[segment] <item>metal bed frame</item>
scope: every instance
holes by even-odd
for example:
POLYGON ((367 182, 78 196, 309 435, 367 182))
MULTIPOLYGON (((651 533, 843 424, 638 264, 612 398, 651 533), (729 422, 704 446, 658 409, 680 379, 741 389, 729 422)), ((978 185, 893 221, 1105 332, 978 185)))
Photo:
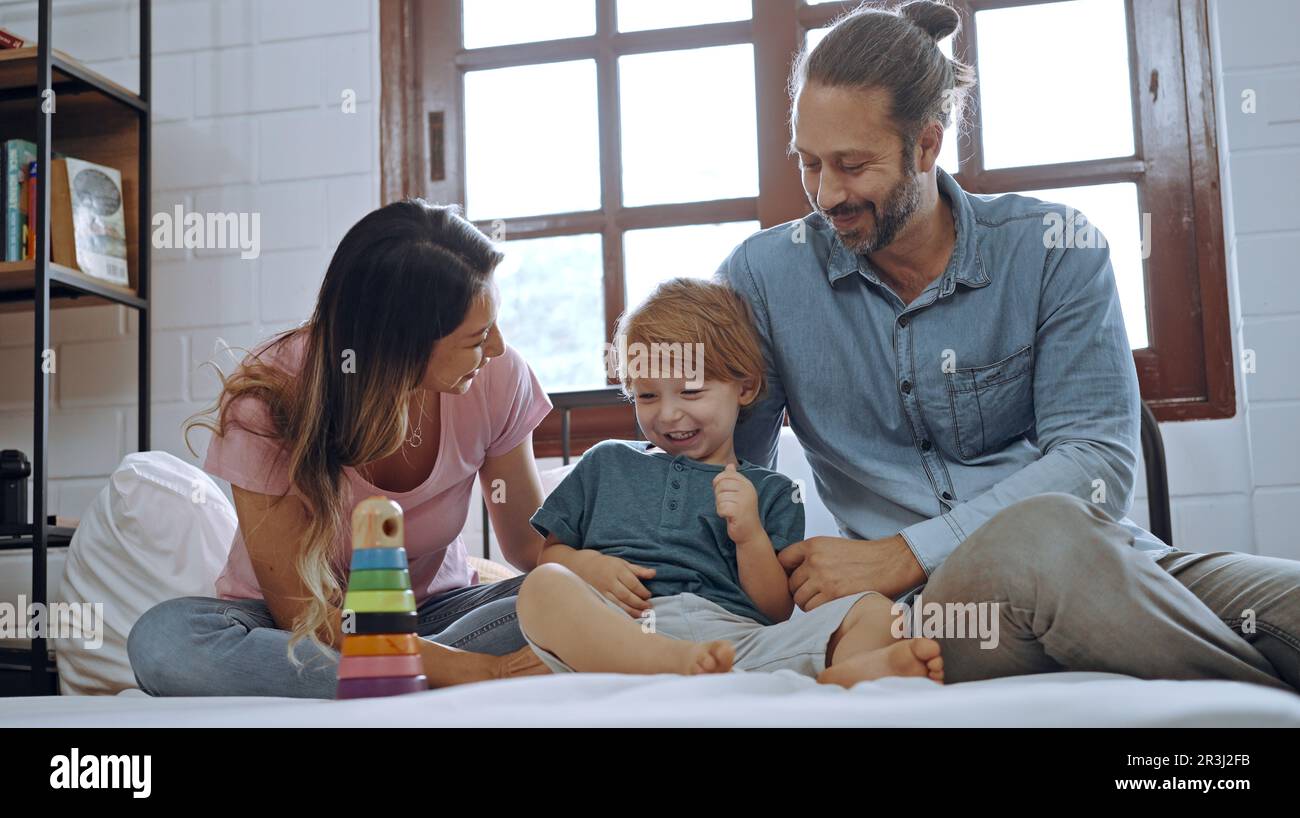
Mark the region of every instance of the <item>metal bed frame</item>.
MULTIPOLYGON (((569 465, 571 458, 571 414, 574 409, 581 409, 616 406, 627 404, 627 400, 619 387, 609 387, 600 389, 547 393, 553 407, 561 412, 561 449, 562 465, 569 465)), ((489 515, 486 500, 481 499, 482 529, 482 559, 491 559, 491 536, 489 515)), ((639 428, 634 421, 632 432, 636 439, 643 439, 639 428)))
POLYGON ((1148 493, 1149 524, 1148 530, 1166 544, 1174 546, 1166 461, 1162 437, 1155 415, 1144 400, 1141 404, 1141 441, 1148 493))

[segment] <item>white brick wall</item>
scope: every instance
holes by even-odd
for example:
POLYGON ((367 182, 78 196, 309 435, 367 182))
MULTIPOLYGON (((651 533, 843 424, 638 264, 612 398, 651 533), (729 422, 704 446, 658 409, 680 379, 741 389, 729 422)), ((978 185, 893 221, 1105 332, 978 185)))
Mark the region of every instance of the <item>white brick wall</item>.
MULTIPOLYGON (((237 250, 153 250, 151 446, 195 462, 181 440, 180 423, 214 399, 218 381, 207 366, 219 341, 244 347, 308 317, 334 244, 355 221, 378 204, 378 10, 374 0, 155 0, 153 12, 153 210, 244 211, 261 213, 261 257, 243 261, 237 250), (340 108, 344 88, 356 91, 357 113, 344 115, 340 108)), ((50 332, 58 363, 50 430, 51 512, 79 516, 122 456, 136 448, 136 315, 118 307, 55 311, 50 332)), ((131 89, 138 89, 138 5, 121 0, 57 0, 54 17, 55 46, 131 89)), ((0 315, 0 375, 8 386, 0 400, 0 446, 31 451, 31 318, 25 314, 0 315)), ((0 25, 36 38, 35 0, 0 0, 0 25)), ((208 435, 198 431, 190 437, 201 453, 208 435)), ((232 358, 216 356, 228 372, 232 358)))
POLYGON ((1170 462, 1176 537, 1181 547, 1203 551, 1229 549, 1300 559, 1300 539, 1285 512, 1300 508, 1300 369, 1294 362, 1300 343, 1300 288, 1297 284, 1294 245, 1300 237, 1300 48, 1293 34, 1300 29, 1300 5, 1290 0, 1209 0, 1232 318, 1237 350, 1254 350, 1257 371, 1237 374, 1240 413, 1230 420, 1162 425, 1170 462), (1242 113, 1242 92, 1248 88, 1256 93, 1257 112, 1242 113))

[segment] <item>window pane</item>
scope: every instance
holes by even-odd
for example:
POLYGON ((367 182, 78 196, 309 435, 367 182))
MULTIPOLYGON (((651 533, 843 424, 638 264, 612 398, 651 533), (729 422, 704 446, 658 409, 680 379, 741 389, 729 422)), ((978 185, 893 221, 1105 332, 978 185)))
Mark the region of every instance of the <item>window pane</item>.
POLYGON ((1134 145, 1125 8, 1123 0, 1073 0, 1059 3, 981 11, 976 14, 983 149, 986 168, 1023 166, 1133 155, 1134 145))
POLYGON ((826 35, 830 31, 830 27, 822 27, 824 28, 813 29, 806 32, 806 45, 810 50, 816 47, 826 35))
MULTIPOLYGON (((809 49, 815 48, 832 28, 829 26, 806 31, 805 40, 806 44, 809 49)), ((939 43, 940 50, 950 59, 953 57, 953 41, 952 37, 948 37, 939 43)))
POLYGON ((760 223, 756 221, 636 230, 624 234, 625 264, 625 302, 628 307, 638 305, 661 281, 680 276, 710 278, 735 247, 760 229, 760 223))
POLYGON ((520 351, 547 391, 605 387, 602 241, 599 235, 580 235, 504 242, 502 249, 506 257, 495 273, 500 295, 499 324, 506 341, 520 351))
POLYGON ((472 219, 499 218, 592 210, 600 208, 599 149, 595 62, 587 60, 468 72, 465 78, 467 212, 472 219))
MULTIPOLYGON (((938 165, 954 176, 958 171, 959 166, 958 153, 958 132, 956 126, 956 116, 945 132, 944 143, 939 156, 938 165)), ((809 30, 806 34, 806 47, 813 50, 829 31, 829 26, 824 28, 809 30)), ((952 45, 952 38, 947 38, 939 44, 940 49, 950 60, 953 56, 952 45)))
POLYGON ((543 4, 533 0, 463 0, 464 48, 475 48, 595 35, 596 30, 594 0, 547 0, 543 4))
MULTIPOLYGON (((1150 255, 1150 237, 1143 234, 1149 230, 1149 215, 1139 218, 1137 189, 1134 183, 1111 184, 1017 192, 1023 195, 1070 206, 1084 215, 1100 232, 1108 245, 1131 347, 1137 350, 1149 345, 1143 258, 1150 255)), ((1061 236, 1066 246, 1088 246, 1087 231, 1079 231, 1072 237, 1062 229, 1061 236)), ((1052 225, 1045 225, 1047 231, 1052 225)))
POLYGON ((662 52, 625 56, 619 62, 621 96, 624 203, 630 206, 756 196, 758 192, 757 151, 753 47, 748 44, 681 51, 662 52))
POLYGON ((695 0, 617 0, 618 27, 620 31, 635 31, 744 20, 750 19, 752 15, 752 0, 709 0, 705 4, 695 0))
POLYGON ((952 175, 956 175, 959 169, 958 146, 959 132, 955 122, 945 129, 944 136, 944 142, 938 158, 938 165, 952 175))

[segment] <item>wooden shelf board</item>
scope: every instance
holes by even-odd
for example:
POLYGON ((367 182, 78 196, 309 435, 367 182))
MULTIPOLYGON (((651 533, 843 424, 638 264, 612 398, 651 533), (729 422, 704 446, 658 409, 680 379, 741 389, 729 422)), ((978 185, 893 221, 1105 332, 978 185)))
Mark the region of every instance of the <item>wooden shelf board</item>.
MULTIPOLYGON (((58 275, 71 279, 84 281, 92 285, 120 295, 125 300, 117 301, 89 293, 69 293, 62 282, 52 280, 51 309, 75 307, 96 306, 116 303, 134 307, 139 300, 137 294, 129 288, 93 278, 78 270, 51 263, 52 271, 57 271, 58 275)), ((35 283, 35 262, 31 260, 13 262, 0 262, 0 293, 29 292, 27 299, 0 300, 0 312, 27 311, 34 297, 35 283)))
MULTIPOLYGON (((36 88, 36 76, 37 46, 30 46, 25 48, 0 50, 0 89, 36 88)), ((129 100, 141 108, 145 104, 137 94, 84 65, 56 48, 53 53, 56 60, 72 67, 98 89, 129 100)), ((79 77, 72 76, 55 65, 53 73, 55 82, 79 81, 79 77)))

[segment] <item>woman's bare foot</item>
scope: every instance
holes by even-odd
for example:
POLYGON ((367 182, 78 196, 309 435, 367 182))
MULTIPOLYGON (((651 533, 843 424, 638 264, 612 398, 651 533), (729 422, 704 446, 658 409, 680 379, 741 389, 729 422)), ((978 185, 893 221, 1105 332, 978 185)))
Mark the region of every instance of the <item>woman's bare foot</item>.
POLYGON ((528 646, 503 656, 471 652, 438 644, 421 638, 419 644, 426 677, 430 688, 439 688, 490 680, 549 673, 548 669, 528 646))
POLYGON ((527 646, 516 651, 496 658, 493 670, 493 678, 500 679, 534 675, 545 675, 551 672, 536 654, 531 647, 527 646))
POLYGON ((818 683, 835 684, 848 688, 859 682, 892 676, 924 677, 943 684, 943 661, 939 644, 934 640, 926 638, 913 638, 896 642, 886 647, 857 654, 833 665, 822 672, 817 679, 818 683))

